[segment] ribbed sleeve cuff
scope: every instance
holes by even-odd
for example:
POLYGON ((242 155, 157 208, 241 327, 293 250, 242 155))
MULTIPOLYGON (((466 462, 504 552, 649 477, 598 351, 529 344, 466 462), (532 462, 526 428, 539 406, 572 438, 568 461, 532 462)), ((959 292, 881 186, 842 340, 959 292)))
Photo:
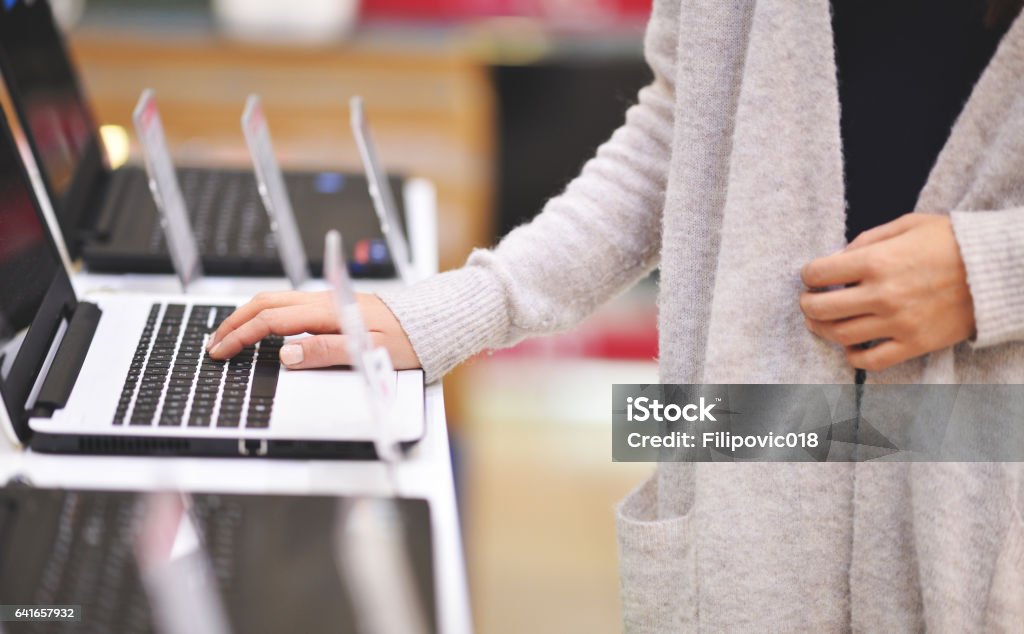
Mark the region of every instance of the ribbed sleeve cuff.
POLYGON ((470 356, 489 346, 499 345, 509 328, 505 294, 492 273, 480 267, 467 266, 460 269, 436 275, 403 289, 379 293, 379 297, 395 315, 408 336, 424 370, 427 383, 435 381, 470 356))
POLYGON ((968 282, 973 299, 977 333, 973 346, 981 348, 1012 341, 1024 341, 1024 208, 999 211, 952 212, 951 218, 954 231, 966 269, 968 282))

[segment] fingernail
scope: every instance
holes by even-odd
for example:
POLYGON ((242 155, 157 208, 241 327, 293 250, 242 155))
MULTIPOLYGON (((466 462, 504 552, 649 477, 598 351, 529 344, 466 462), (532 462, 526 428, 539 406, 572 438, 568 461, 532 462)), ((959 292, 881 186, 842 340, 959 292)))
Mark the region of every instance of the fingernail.
POLYGON ((206 346, 206 351, 211 351, 218 343, 217 338, 215 337, 211 337, 206 346))
POLYGON ((218 351, 221 348, 222 344, 218 343, 208 350, 208 354, 211 356, 215 356, 218 351))
POLYGON ((280 350, 280 360, 287 366, 297 365, 303 361, 304 357, 302 346, 297 344, 290 344, 283 346, 280 350))

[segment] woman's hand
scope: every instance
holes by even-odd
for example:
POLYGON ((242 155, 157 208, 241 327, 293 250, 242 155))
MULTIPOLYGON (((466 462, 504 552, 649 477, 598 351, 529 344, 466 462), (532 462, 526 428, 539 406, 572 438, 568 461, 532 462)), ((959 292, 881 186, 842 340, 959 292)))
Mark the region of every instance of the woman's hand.
POLYGON ((879 371, 909 359, 954 345, 974 335, 975 329, 973 303, 959 249, 948 217, 914 213, 862 233, 841 252, 809 262, 802 270, 802 279, 810 290, 801 294, 800 303, 809 331, 846 347, 846 358, 854 367, 871 371, 879 371), (814 290, 836 286, 845 288, 822 292, 814 290), (869 347, 860 345, 868 342, 879 342, 869 347))
MULTIPOLYGON (((271 334, 286 335, 309 333, 313 336, 289 342, 281 348, 280 357, 282 363, 290 369, 306 369, 350 364, 345 335, 340 333, 333 300, 329 292, 290 292, 263 293, 256 296, 248 303, 240 307, 220 325, 207 347, 210 357, 219 360, 231 358, 244 348, 271 334)), ((386 348, 396 369, 418 368, 420 364, 409 340, 397 319, 378 297, 368 294, 357 294, 357 301, 361 309, 365 325, 375 345, 386 348)))

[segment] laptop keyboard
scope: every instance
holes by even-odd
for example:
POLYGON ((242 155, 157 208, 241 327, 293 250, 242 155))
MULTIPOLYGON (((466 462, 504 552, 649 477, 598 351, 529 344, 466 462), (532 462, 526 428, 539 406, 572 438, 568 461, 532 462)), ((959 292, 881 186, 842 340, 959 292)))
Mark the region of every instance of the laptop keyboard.
MULTIPOLYGON (((207 256, 228 257, 255 257, 277 259, 276 245, 266 214, 259 196, 255 178, 251 173, 213 170, 197 168, 178 169, 180 185, 200 252, 207 256)), ((154 223, 149 240, 152 250, 166 249, 164 233, 159 223, 154 223)))
POLYGON ((21 548, 35 551, 45 544, 38 544, 52 535, 49 556, 40 562, 39 582, 27 598, 37 604, 60 604, 68 597, 74 597, 75 604, 83 607, 83 621, 70 623, 48 622, 18 623, 19 632, 45 633, 62 632, 129 632, 146 633, 154 631, 146 608, 147 604, 133 550, 135 528, 138 524, 141 508, 130 496, 120 493, 94 495, 69 492, 59 502, 48 496, 36 503, 36 507, 60 513, 40 528, 30 544, 22 544, 21 548), (50 508, 57 502, 59 509, 50 508))
MULTIPOLYGON (((20 632, 123 633, 141 634, 160 631, 154 627, 149 598, 139 571, 136 548, 145 510, 146 498, 134 494, 117 492, 104 493, 71 491, 36 499, 32 511, 42 517, 52 519, 42 525, 30 544, 20 546, 36 553, 44 548, 49 556, 39 561, 38 583, 25 589, 32 604, 73 604, 82 606, 82 620, 78 622, 28 622, 15 624, 10 633, 20 632)), ((205 555, 221 591, 229 594, 237 586, 239 568, 245 563, 239 552, 245 506, 234 499, 214 495, 191 496, 190 518, 199 534, 205 555)), ((0 523, 0 545, 10 549, 19 546, 4 539, 4 526, 0 523)), ((15 559, 14 566, 25 561, 15 559)), ((29 574, 37 574, 34 565, 29 574)))
POLYGON ((205 353, 206 344, 219 324, 235 309, 231 306, 156 304, 151 309, 134 355, 113 420, 113 424, 175 426, 268 428, 280 367, 278 354, 283 341, 282 337, 272 335, 249 347, 227 362, 211 360, 205 353))

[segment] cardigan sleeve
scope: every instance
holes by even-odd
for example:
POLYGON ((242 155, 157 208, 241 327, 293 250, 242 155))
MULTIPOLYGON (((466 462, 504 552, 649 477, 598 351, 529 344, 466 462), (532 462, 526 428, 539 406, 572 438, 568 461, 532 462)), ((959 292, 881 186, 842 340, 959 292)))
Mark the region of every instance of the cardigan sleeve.
POLYGON ((674 82, 678 21, 678 2, 657 0, 645 36, 645 56, 654 73, 655 81, 640 91, 637 104, 627 111, 625 123, 613 133, 562 194, 549 201, 536 219, 511 231, 494 250, 475 250, 462 268, 434 276, 404 289, 378 294, 403 326, 430 382, 439 378, 456 365, 480 350, 511 345, 527 336, 550 333, 570 327, 653 269, 659 261, 661 220, 671 148, 675 94, 674 82))
POLYGON ((977 349, 1014 341, 1024 341, 1024 207, 997 211, 983 211, 951 212, 951 219, 966 270, 968 282, 973 299, 977 332, 973 344, 977 349))

